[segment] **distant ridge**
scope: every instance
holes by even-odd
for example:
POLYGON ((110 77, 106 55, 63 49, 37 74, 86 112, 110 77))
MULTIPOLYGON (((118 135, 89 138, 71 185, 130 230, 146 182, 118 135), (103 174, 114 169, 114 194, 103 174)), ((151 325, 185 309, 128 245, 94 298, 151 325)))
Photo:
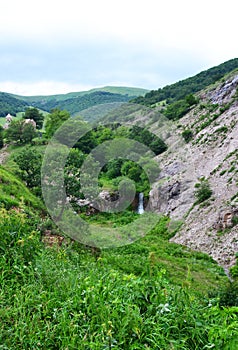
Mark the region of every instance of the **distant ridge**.
POLYGON ((142 88, 130 87, 126 87, 106 86, 101 88, 95 88, 87 91, 73 92, 65 94, 61 94, 40 96, 23 96, 2 92, 0 95, 0 117, 5 117, 9 113, 15 115, 19 112, 23 112, 27 107, 32 106, 44 111, 49 112, 54 108, 65 109, 69 111, 71 115, 78 114, 80 111, 99 105, 114 103, 125 103, 132 99, 145 94, 148 90, 142 88))
POLYGON ((29 103, 34 102, 38 102, 43 100, 46 101, 54 99, 57 101, 61 101, 81 96, 95 92, 99 92, 102 91, 117 94, 132 96, 143 96, 150 90, 141 88, 133 87, 110 86, 106 86, 104 87, 94 88, 89 90, 76 92, 72 92, 64 94, 45 95, 25 96, 24 96, 13 94, 8 93, 15 98, 26 101, 29 103))
MULTIPOLYGON (((201 72, 194 76, 156 90, 149 91, 143 88, 107 86, 79 92, 72 92, 65 94, 61 94, 41 96, 23 96, 0 92, 0 117, 4 117, 8 112, 14 115, 19 112, 23 112, 28 106, 33 106, 41 110, 49 112, 54 108, 65 109, 69 111, 71 115, 78 115, 82 111, 97 106, 105 104, 122 103, 130 102, 147 106, 155 106, 161 102, 167 105, 183 99, 189 94, 193 94, 202 90, 218 81, 225 75, 233 71, 238 68, 238 58, 234 58, 219 65, 201 72)), ((89 116, 94 120, 99 119, 89 116)), ((104 110, 98 114, 104 114, 104 110)))
POLYGON ((4 92, 0 92, 0 117, 4 117, 9 113, 13 115, 16 115, 16 113, 24 111, 29 105, 28 104, 26 101, 15 98, 13 95, 4 92))
POLYGON ((98 105, 106 105, 104 104, 119 102, 124 103, 128 102, 132 97, 124 94, 114 93, 103 91, 95 91, 90 93, 77 96, 62 100, 57 100, 54 98, 50 99, 52 100, 32 101, 31 103, 33 106, 46 111, 49 112, 53 109, 57 108, 62 110, 66 110, 72 115, 79 113, 79 112, 98 105))

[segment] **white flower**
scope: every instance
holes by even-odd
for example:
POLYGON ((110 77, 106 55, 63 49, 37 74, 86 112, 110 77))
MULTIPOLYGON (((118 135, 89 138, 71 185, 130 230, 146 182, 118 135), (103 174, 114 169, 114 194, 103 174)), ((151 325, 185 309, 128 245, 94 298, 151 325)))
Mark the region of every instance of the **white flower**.
POLYGON ((160 313, 168 312, 172 312, 171 311, 168 307, 169 307, 169 304, 167 303, 165 304, 160 304, 159 307, 161 308, 160 313))

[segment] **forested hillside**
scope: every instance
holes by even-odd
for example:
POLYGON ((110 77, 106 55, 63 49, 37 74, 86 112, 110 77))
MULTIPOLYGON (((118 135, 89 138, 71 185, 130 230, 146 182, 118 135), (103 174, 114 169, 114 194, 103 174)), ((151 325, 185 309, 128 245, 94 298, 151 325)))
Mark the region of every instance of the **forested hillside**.
POLYGON ((171 85, 166 86, 157 90, 153 90, 149 92, 143 97, 139 97, 133 100, 133 102, 145 105, 150 106, 159 102, 165 101, 167 103, 171 103, 185 98, 188 94, 193 94, 207 87, 223 77, 226 74, 233 70, 238 68, 238 58, 235 58, 210 69, 203 71, 196 75, 192 77, 182 80, 171 85))
POLYGON ((85 95, 64 100, 58 101, 54 98, 50 100, 46 101, 36 102, 32 101, 32 105, 36 107, 44 110, 50 112, 52 109, 57 108, 63 109, 69 111, 71 115, 81 111, 97 105, 110 103, 117 102, 128 102, 131 98, 131 96, 111 93, 102 91, 97 91, 89 94, 85 94, 85 95))
POLYGON ((32 106, 44 111, 49 112, 53 109, 57 108, 67 110, 71 115, 78 114, 83 110, 85 110, 99 106, 99 109, 85 114, 85 120, 94 120, 105 114, 107 110, 113 109, 113 103, 123 103, 127 102, 131 99, 144 94, 149 91, 141 88, 108 86, 107 87, 97 88, 86 91, 76 92, 71 93, 45 96, 24 96, 16 95, 4 92, 0 93, 0 117, 4 117, 9 113, 14 116, 19 112, 24 112, 27 107, 32 106), (105 108, 101 107, 105 104, 105 108), (93 116, 94 113, 97 116, 93 116))
POLYGON ((12 115, 16 115, 16 113, 21 112, 22 112, 28 107, 28 103, 24 101, 18 100, 20 99, 15 98, 9 94, 2 92, 0 92, 0 117, 4 117, 9 113, 12 115))
MULTIPOLYGON (((238 338, 238 265, 237 261, 238 243, 237 235, 238 219, 238 153, 238 71, 233 69, 238 60, 232 60, 221 66, 229 73, 221 76, 216 67, 201 74, 202 78, 192 80, 180 92, 171 85, 171 100, 148 107, 135 103, 124 104, 104 117, 104 122, 93 125, 58 108, 44 115, 35 108, 27 108, 24 114, 10 121, 5 129, 0 129, 0 349, 78 350, 207 350, 237 350, 238 338), (207 88, 208 80, 213 83, 207 88), (206 89, 200 90, 205 83, 206 89), (139 211, 139 203, 143 210, 139 211)), ((87 95, 62 101, 74 110, 76 101, 81 101, 85 107, 116 95, 106 92, 94 92, 87 95)))

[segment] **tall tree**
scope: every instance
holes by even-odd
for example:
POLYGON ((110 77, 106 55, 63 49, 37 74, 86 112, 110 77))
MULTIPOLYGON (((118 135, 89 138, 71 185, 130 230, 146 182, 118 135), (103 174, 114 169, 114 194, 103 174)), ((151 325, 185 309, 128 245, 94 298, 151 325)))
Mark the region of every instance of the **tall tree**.
POLYGON ((54 134, 57 129, 67 120, 70 118, 70 115, 68 111, 64 110, 54 109, 47 117, 47 118, 45 126, 46 134, 47 138, 51 138, 54 134))
POLYGON ((23 116, 24 119, 33 119, 35 121, 37 130, 38 129, 41 129, 43 125, 44 119, 44 117, 42 113, 40 113, 38 109, 30 107, 31 108, 27 108, 23 116))
POLYGON ((22 144, 31 142, 32 140, 36 135, 35 126, 30 123, 26 123, 25 119, 19 119, 21 120, 12 121, 8 128, 5 132, 5 135, 8 141, 14 141, 19 143, 22 144))
POLYGON ((36 148, 27 146, 22 149, 16 156, 15 154, 14 160, 17 164, 20 170, 19 174, 23 181, 25 181, 27 186, 31 188, 39 188, 41 183, 41 167, 42 155, 36 148))

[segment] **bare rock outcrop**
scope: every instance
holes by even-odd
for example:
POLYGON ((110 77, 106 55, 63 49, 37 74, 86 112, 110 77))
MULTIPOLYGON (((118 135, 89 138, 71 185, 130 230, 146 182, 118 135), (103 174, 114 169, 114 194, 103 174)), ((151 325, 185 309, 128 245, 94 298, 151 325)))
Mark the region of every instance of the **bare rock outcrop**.
POLYGON ((152 189, 150 195, 150 208, 156 212, 164 213, 170 215, 171 219, 183 221, 182 227, 172 239, 172 241, 209 254, 221 265, 227 268, 236 262, 235 256, 238 251, 238 225, 234 225, 234 218, 237 214, 238 202, 238 81, 238 73, 232 75, 225 81, 199 94, 200 103, 178 122, 177 139, 168 140, 169 148, 166 152, 157 158, 161 169, 160 177, 152 189), (212 191, 212 197, 200 204, 196 204, 196 199, 194 195, 195 185, 202 178, 206 178, 212 191), (193 139, 189 144, 182 143, 181 132, 185 129, 192 129, 193 139))

